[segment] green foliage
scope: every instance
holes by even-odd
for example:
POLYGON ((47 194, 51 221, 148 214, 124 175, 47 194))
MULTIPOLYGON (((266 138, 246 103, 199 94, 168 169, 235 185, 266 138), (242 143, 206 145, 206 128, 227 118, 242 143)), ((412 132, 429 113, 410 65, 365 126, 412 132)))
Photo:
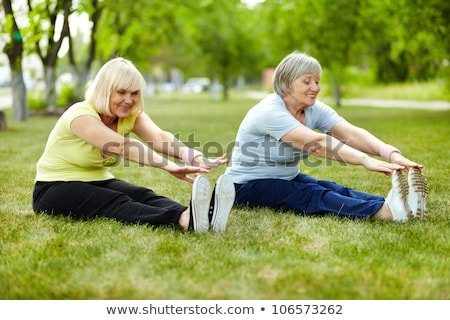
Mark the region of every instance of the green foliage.
MULTIPOLYGON (((344 92, 346 98, 359 98, 361 97, 377 99, 407 100, 412 101, 450 101, 450 92, 446 88, 446 83, 442 80, 438 80, 431 82, 424 82, 402 83, 385 85, 387 84, 377 84, 365 85, 365 83, 370 84, 370 79, 361 78, 357 75, 352 82, 345 86, 344 92)), ((323 91, 321 91, 322 96, 323 91)))
MULTIPOLYGON (((59 108, 63 107, 67 107, 74 102, 79 100, 79 97, 76 96, 73 86, 68 84, 64 84, 59 88, 57 104, 58 109, 59 108)), ((46 110, 47 106, 45 99, 44 93, 41 91, 32 91, 28 93, 27 98, 28 108, 33 111, 42 111, 46 110)))
MULTIPOLYGON (((232 87, 238 77, 244 76, 246 80, 259 81, 262 69, 274 66, 287 54, 295 50, 304 51, 316 57, 329 72, 329 89, 339 100, 341 92, 354 78, 354 74, 349 74, 348 70, 363 72, 364 82, 383 83, 421 82, 441 79, 445 81, 446 91, 450 93, 450 69, 448 65, 450 42, 448 17, 450 9, 446 0, 407 0, 389 1, 369 0, 365 1, 347 0, 302 0, 264 1, 251 10, 237 0, 173 0, 98 1, 82 0, 72 2, 71 19, 80 14, 90 14, 90 18, 99 17, 95 31, 91 20, 89 32, 93 32, 92 43, 83 44, 74 25, 71 25, 72 62, 70 72, 76 72, 82 82, 104 62, 113 56, 119 55, 130 59, 146 74, 165 73, 176 67, 187 78, 193 76, 207 76, 223 83, 225 99, 228 87, 232 87)), ((55 26, 62 21, 63 1, 31 1, 32 9, 29 13, 26 5, 16 6, 14 14, 20 21, 25 55, 38 54, 42 61, 56 68, 62 66, 55 62, 61 39, 66 33, 57 34, 55 26)), ((12 16, 3 16, 0 10, 0 30, 3 39, 9 39, 2 51, 11 47, 12 16)))
MULTIPOLYGON (((425 165, 424 172, 429 182, 428 219, 402 224, 340 219, 330 216, 320 217, 306 217, 264 209, 233 208, 226 232, 221 235, 210 233, 199 235, 168 228, 154 228, 144 225, 125 225, 111 220, 75 221, 65 218, 34 214, 30 205, 36 162, 43 151, 46 139, 57 118, 49 117, 32 117, 28 123, 9 122, 9 130, 0 134, 0 254, 0 299, 198 299, 388 299, 448 300, 450 296, 450 265, 447 256, 450 249, 448 230, 450 223, 450 200, 448 192, 449 158, 449 111, 349 107, 338 110, 351 122, 366 128, 385 140, 399 147, 404 154, 425 165)), ((183 141, 193 132, 202 149, 209 141, 225 146, 233 142, 240 121, 249 108, 258 101, 235 92, 228 103, 212 101, 208 95, 162 95, 147 101, 146 109, 154 121, 163 128, 178 134, 183 141)), ((380 174, 368 172, 360 167, 323 163, 319 166, 302 165, 302 170, 320 178, 329 179, 373 194, 386 195, 390 187, 390 179, 380 174)), ((153 188, 157 192, 183 203, 189 202, 191 186, 160 170, 131 166, 114 168, 116 177, 153 188)), ((207 175, 213 183, 225 168, 216 168, 207 175)))
POLYGON ((45 110, 47 106, 45 100, 44 93, 40 91, 32 91, 34 92, 30 92, 27 96, 27 101, 29 110, 37 111, 41 111, 45 110))
POLYGON ((259 28, 263 29, 270 49, 269 62, 274 66, 285 55, 294 50, 304 51, 315 56, 330 73, 330 85, 337 102, 344 87, 352 84, 353 77, 349 77, 347 70, 356 70, 371 77, 370 81, 377 83, 387 83, 425 81, 438 78, 446 79, 448 92, 450 75, 449 69, 444 60, 448 58, 449 38, 448 22, 449 10, 448 1, 442 0, 387 1, 371 0, 366 1, 344 0, 308 0, 302 1, 286 0, 284 1, 265 1, 257 12, 261 16, 259 28))
POLYGON ((57 105, 60 107, 67 107, 78 100, 79 98, 76 94, 74 89, 72 85, 67 84, 63 84, 59 90, 57 105))
POLYGON ((13 16, 9 14, 5 16, 5 21, 4 23, 0 25, 0 31, 1 33, 10 34, 12 33, 14 23, 13 16))
MULTIPOLYGON (((246 8, 241 5, 239 0, 221 0, 219 1, 206 1, 201 3, 199 10, 206 14, 200 15, 194 15, 192 23, 197 31, 193 33, 193 40, 198 49, 200 54, 204 61, 200 64, 205 75, 212 79, 216 79, 224 86, 223 95, 225 101, 228 97, 228 91, 231 86, 233 80, 242 75, 248 75, 260 70, 255 68, 254 57, 262 51, 260 47, 261 40, 255 36, 259 34, 254 18, 246 8)), ((199 72, 197 63, 195 72, 199 72)))

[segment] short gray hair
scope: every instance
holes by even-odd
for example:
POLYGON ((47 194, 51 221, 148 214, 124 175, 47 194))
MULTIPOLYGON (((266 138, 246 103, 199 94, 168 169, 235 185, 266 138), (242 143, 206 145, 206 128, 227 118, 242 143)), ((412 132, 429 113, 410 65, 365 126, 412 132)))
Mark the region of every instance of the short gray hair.
POLYGON ((307 74, 317 75, 321 76, 322 72, 322 68, 319 62, 314 58, 304 53, 295 51, 284 57, 275 69, 272 81, 274 91, 282 97, 291 92, 293 82, 300 77, 307 74))

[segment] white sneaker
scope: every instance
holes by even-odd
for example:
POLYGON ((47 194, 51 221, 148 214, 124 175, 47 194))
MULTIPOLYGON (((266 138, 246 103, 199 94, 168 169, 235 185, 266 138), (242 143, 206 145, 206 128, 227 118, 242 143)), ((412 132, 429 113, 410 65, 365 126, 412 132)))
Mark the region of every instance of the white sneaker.
POLYGON ((190 220, 188 229, 193 229, 196 233, 202 233, 207 232, 209 228, 209 212, 211 196, 211 186, 209 180, 205 176, 199 175, 195 179, 193 184, 190 205, 190 220))
POLYGON ((409 189, 408 182, 406 178, 399 169, 392 172, 392 188, 389 193, 386 199, 387 204, 391 211, 393 216, 393 220, 396 221, 404 222, 411 218, 412 214, 408 204, 408 193, 409 189))
POLYGON ((427 216, 426 203, 426 199, 428 192, 428 186, 426 178, 422 173, 419 168, 410 168, 408 177, 409 187, 409 191, 407 200, 408 204, 412 211, 412 216, 415 218, 423 219, 427 216))
POLYGON ((225 175, 221 175, 217 181, 215 186, 211 203, 210 222, 211 228, 216 232, 221 233, 225 231, 229 215, 235 199, 235 188, 233 183, 230 177, 225 175))

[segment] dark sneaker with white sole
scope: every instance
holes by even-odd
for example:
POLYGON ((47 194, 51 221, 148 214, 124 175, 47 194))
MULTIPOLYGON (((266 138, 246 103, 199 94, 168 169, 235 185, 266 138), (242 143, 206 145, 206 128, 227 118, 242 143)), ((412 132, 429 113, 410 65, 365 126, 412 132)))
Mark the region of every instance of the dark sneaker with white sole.
POLYGON ((211 209, 209 213, 210 226, 212 230, 218 233, 221 233, 225 231, 229 215, 235 199, 235 188, 233 183, 230 177, 226 175, 221 175, 217 181, 215 186, 211 200, 211 209))
POLYGON ((428 184, 426 178, 423 174, 419 168, 414 167, 409 169, 408 181, 409 185, 408 204, 411 209, 413 218, 423 219, 427 216, 426 203, 426 198, 428 194, 428 184))
POLYGON ((193 230, 198 233, 206 233, 209 229, 209 213, 211 197, 212 190, 211 189, 211 185, 208 179, 204 176, 198 175, 195 179, 193 184, 190 205, 190 215, 189 230, 193 230))

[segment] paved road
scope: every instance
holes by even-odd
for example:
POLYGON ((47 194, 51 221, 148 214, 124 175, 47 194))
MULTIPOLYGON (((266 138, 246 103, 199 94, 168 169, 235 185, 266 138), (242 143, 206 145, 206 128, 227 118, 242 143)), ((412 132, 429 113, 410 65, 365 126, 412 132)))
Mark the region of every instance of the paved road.
POLYGON ((12 97, 10 96, 1 96, 0 94, 0 110, 4 109, 9 108, 12 106, 12 97))
POLYGON ((13 105, 12 104, 11 88, 7 87, 3 87, 1 88, 0 89, 0 110, 4 109, 9 108, 13 105))
MULTIPOLYGON (((360 99, 343 99, 341 103, 345 106, 359 106, 382 107, 387 107, 385 108, 393 107, 400 108, 417 109, 440 110, 450 110, 450 102, 446 101, 425 101, 421 102, 415 101, 389 100, 358 98, 360 99)), ((0 110, 3 109, 10 108, 12 105, 12 98, 10 94, 10 89, 4 88, 0 88, 0 110)), ((268 93, 252 91, 248 93, 249 98, 250 97, 259 99, 265 96, 268 93)))
MULTIPOLYGON (((398 108, 418 109, 437 110, 450 110, 450 102, 446 101, 418 101, 396 100, 371 99, 367 98, 354 98, 352 99, 342 99, 342 106, 359 106, 380 107, 389 108, 393 107, 398 108)), ((250 91, 248 94, 249 97, 257 99, 262 99, 267 93, 256 91, 250 91)))
POLYGON ((391 107, 400 108, 417 109, 440 110, 446 110, 450 109, 450 102, 444 101, 414 101, 392 100, 381 100, 360 98, 358 99, 343 99, 342 104, 345 106, 361 106, 380 107, 384 107, 388 108, 391 107))

